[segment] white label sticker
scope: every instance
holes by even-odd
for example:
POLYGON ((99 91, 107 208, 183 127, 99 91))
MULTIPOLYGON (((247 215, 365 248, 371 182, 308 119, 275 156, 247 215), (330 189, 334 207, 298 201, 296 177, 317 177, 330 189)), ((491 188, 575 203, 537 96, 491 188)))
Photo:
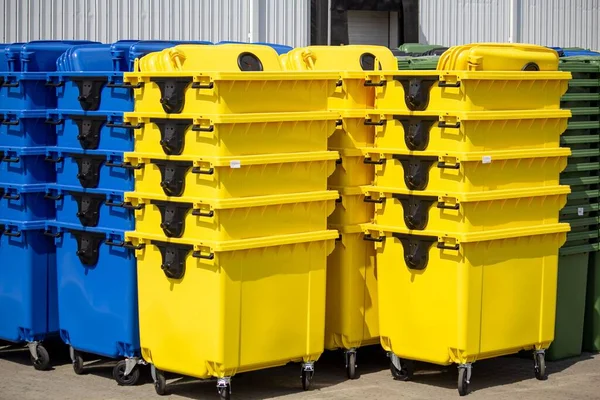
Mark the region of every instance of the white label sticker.
POLYGON ((582 207, 578 207, 577 212, 578 216, 583 216, 584 214, 584 208, 582 207))
POLYGON ((483 156, 482 159, 482 163, 484 164, 488 164, 492 162, 492 157, 490 156, 483 156))
POLYGON ((239 160, 234 160, 230 161, 230 168, 234 169, 238 169, 241 168, 241 161, 239 160))

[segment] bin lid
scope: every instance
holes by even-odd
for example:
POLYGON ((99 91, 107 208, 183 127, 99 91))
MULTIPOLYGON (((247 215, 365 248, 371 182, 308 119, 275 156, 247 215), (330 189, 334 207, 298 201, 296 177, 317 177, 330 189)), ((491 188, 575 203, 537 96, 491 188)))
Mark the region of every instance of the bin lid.
POLYGON ((57 60, 65 51, 74 46, 86 44, 99 44, 98 42, 86 41, 32 41, 22 45, 21 50, 21 70, 24 72, 47 72, 56 71, 57 66, 56 64, 57 60))
MULTIPOLYGON (((293 48, 293 47, 285 45, 265 42, 254 42, 250 43, 247 44, 251 44, 262 45, 268 46, 274 49, 278 54, 278 55, 285 54, 294 49, 293 48)), ((243 44, 246 42, 230 41, 221 41, 215 44, 218 44, 216 45, 227 44, 243 44)))
POLYGON ((127 55, 127 71, 133 71, 134 67, 135 58, 141 58, 150 53, 159 51, 182 44, 197 44, 210 45, 213 43, 209 41, 139 41, 131 46, 127 55))
POLYGON ((0 72, 17 72, 21 71, 21 67, 20 58, 21 50, 24 43, 14 43, 10 44, 3 44, 0 48, 2 52, 0 59, 0 72))
POLYGON ((112 45, 108 44, 93 44, 88 45, 81 45, 72 47, 65 51, 57 60, 57 71, 64 72, 108 71, 113 71, 113 61, 111 55, 111 49, 112 45))

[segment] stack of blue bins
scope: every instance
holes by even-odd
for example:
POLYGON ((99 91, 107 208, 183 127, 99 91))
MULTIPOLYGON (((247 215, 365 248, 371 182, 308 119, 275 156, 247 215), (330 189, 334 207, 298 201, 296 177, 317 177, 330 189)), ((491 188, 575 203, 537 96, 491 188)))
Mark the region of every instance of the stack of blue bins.
POLYGON ((54 236, 56 249, 58 290, 59 330, 62 340, 69 346, 75 374, 84 374, 84 356, 91 359, 106 358, 118 360, 113 369, 113 377, 121 385, 135 385, 140 378, 140 367, 144 362, 140 355, 137 298, 137 273, 134 247, 125 241, 125 232, 134 230, 134 206, 124 201, 124 193, 133 190, 133 166, 124 161, 124 152, 133 151, 133 126, 124 122, 124 112, 133 111, 133 87, 123 81, 123 72, 131 71, 136 59, 146 54, 179 44, 179 42, 153 41, 120 41, 116 43, 73 47, 57 60, 58 72, 48 74, 48 85, 55 87, 58 108, 47 113, 47 123, 54 127, 56 134, 56 147, 48 150, 44 157, 55 166, 51 172, 56 175, 56 183, 47 187, 46 196, 54 200, 57 220, 47 223, 47 234, 54 236))
POLYGON ((2 46, 0 57, 0 340, 15 345, 28 345, 33 366, 39 370, 48 369, 50 362, 49 352, 42 342, 55 336, 58 331, 58 318, 55 253, 53 240, 44 235, 46 221, 55 217, 53 202, 46 197, 45 186, 55 180, 54 171, 47 168, 45 160, 47 148, 55 145, 56 139, 53 128, 45 123, 47 109, 56 108, 56 98, 51 87, 46 85, 46 72, 56 71, 56 59, 67 49, 75 45, 91 42, 73 41, 34 41, 27 43, 15 43, 2 46))

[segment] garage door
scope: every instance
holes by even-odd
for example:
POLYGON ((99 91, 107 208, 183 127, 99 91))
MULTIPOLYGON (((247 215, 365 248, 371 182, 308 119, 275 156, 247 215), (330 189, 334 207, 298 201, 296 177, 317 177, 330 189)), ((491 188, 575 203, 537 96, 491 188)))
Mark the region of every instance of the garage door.
POLYGON ((348 32, 349 44, 365 44, 382 45, 388 47, 398 47, 398 15, 396 12, 374 11, 358 11, 350 10, 347 12, 348 24, 348 32))

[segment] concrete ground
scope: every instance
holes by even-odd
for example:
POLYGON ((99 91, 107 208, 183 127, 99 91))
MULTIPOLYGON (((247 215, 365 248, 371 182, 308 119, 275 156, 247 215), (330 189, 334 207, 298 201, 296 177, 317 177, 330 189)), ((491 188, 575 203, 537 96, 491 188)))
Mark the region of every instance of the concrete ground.
MULTIPOLYGON (((361 374, 359 379, 352 381, 346 379, 342 353, 326 352, 316 365, 316 374, 310 391, 302 393, 300 381, 300 366, 294 365, 234 376, 232 399, 359 399, 363 400, 388 399, 458 399, 456 390, 457 370, 455 366, 443 368, 419 363, 413 382, 401 382, 393 380, 387 367, 387 359, 380 349, 373 347, 359 350, 358 370, 361 374)), ((52 370, 44 372, 35 371, 30 364, 28 350, 18 349, 0 352, 0 400, 46 400, 50 399, 73 400, 130 400, 159 398, 155 393, 148 370, 143 370, 144 382, 137 387, 119 387, 111 378, 112 364, 104 362, 92 362, 84 376, 75 375, 66 352, 62 348, 58 357, 54 351, 54 366, 52 370)), ((549 378, 544 383, 533 378, 533 361, 519 356, 507 357, 477 362, 474 366, 469 399, 543 399, 547 400, 570 399, 600 399, 600 355, 585 354, 580 357, 564 361, 548 363, 549 378)), ((214 381, 200 382, 189 379, 173 377, 168 382, 169 399, 218 399, 214 381)))

